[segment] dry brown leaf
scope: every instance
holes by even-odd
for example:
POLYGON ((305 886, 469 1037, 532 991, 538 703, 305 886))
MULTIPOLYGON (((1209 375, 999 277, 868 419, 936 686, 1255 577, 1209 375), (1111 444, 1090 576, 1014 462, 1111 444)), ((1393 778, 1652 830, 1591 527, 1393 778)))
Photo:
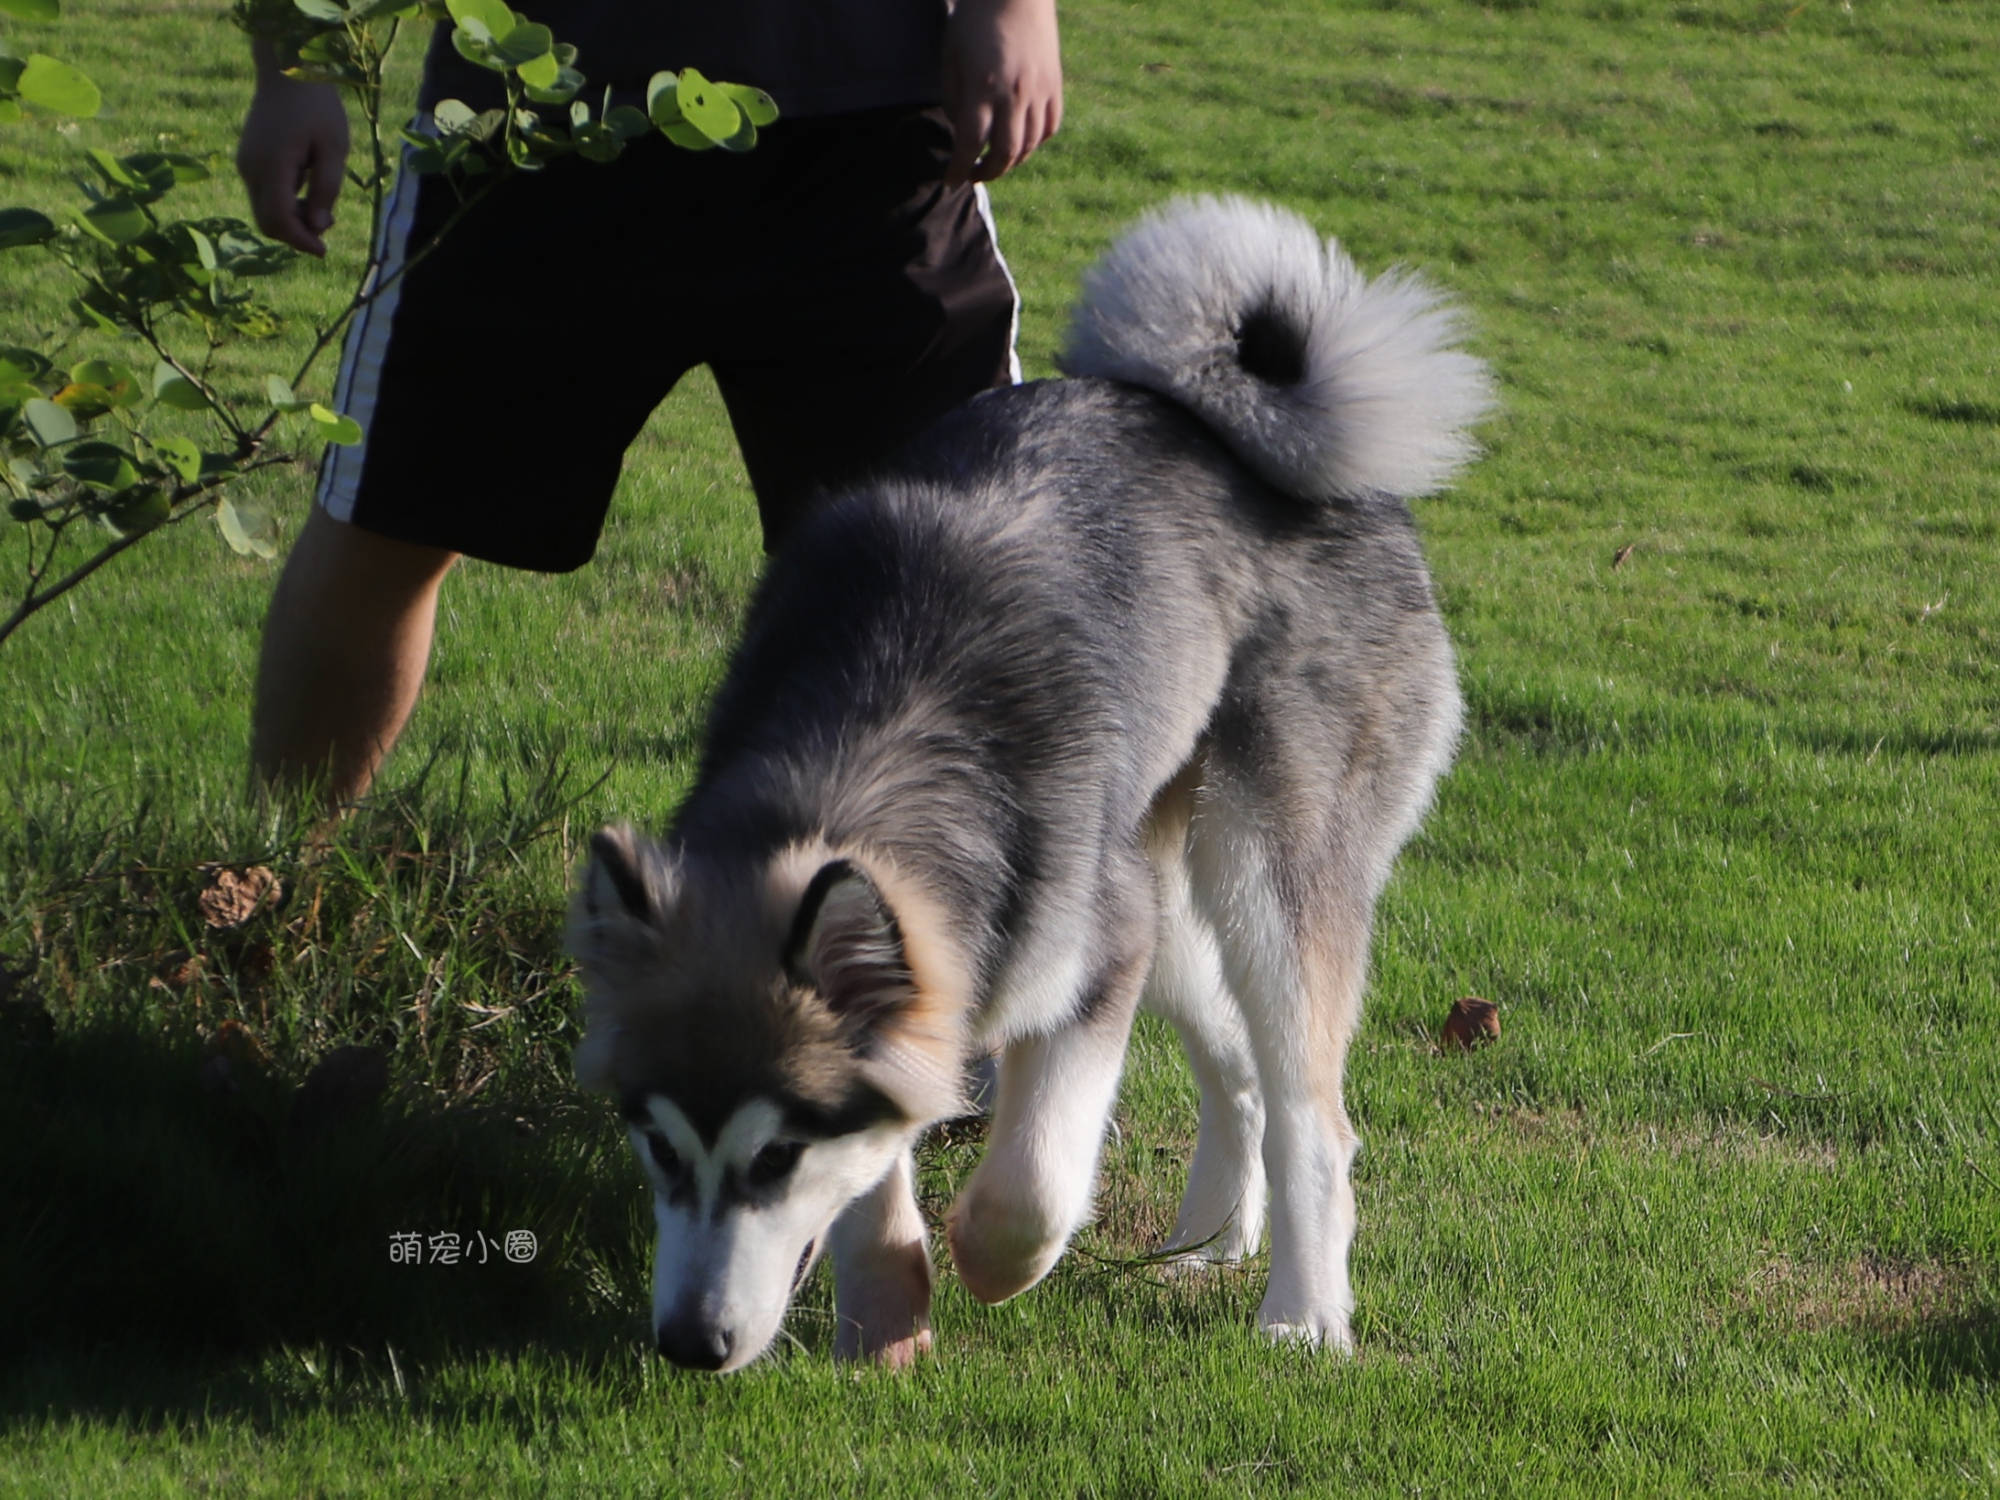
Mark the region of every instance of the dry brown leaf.
POLYGON ((1611 566, 1613 571, 1619 570, 1636 549, 1636 542, 1626 544, 1618 549, 1614 556, 1611 566))
POLYGON ((242 925, 266 907, 275 906, 283 894, 282 882, 269 868, 261 866, 250 866, 239 869, 226 866, 208 866, 208 882, 198 897, 198 906, 205 924, 212 929, 231 929, 242 925))
POLYGON ((240 1079, 265 1070, 269 1064, 269 1056, 260 1040, 242 1023, 232 1018, 222 1021, 208 1037, 199 1074, 201 1085, 211 1093, 234 1095, 240 1091, 240 1079))
POLYGON ((1442 1050, 1470 1051, 1477 1046, 1499 1040, 1501 1030, 1497 1004, 1476 996, 1465 996, 1454 1003, 1440 1031, 1439 1045, 1442 1050))
POLYGON ((269 1066, 269 1056, 263 1045, 253 1032, 239 1021, 232 1018, 222 1021, 209 1036, 206 1048, 208 1055, 225 1057, 234 1065, 261 1070, 269 1066))
POLYGON ((172 992, 185 989, 199 981, 205 972, 206 962, 204 955, 177 951, 170 954, 161 964, 159 972, 149 983, 151 988, 172 992))

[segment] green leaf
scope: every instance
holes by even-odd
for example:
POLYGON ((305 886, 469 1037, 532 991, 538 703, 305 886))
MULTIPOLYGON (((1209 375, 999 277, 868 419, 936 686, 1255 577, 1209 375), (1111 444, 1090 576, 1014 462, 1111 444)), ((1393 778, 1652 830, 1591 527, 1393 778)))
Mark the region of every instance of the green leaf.
POLYGON ((742 84, 724 83, 717 85, 742 111, 752 125, 761 128, 774 123, 779 116, 777 104, 767 92, 742 84))
POLYGON ((696 151, 714 149, 718 143, 710 139, 684 120, 664 127, 662 132, 672 143, 687 150, 696 151))
POLYGON ((300 399, 286 381, 274 374, 268 374, 264 380, 268 400, 275 409, 288 413, 306 409, 314 404, 309 401, 300 399))
POLYGON ((192 484, 199 480, 202 464, 202 454, 197 445, 187 438, 178 435, 156 440, 153 444, 154 453, 185 483, 192 484))
POLYGON ((467 60, 481 67, 497 72, 508 72, 508 64, 496 58, 490 39, 476 34, 473 29, 481 23, 475 22, 457 25, 451 33, 452 44, 457 52, 467 60))
POLYGON ((462 25, 470 19, 482 25, 492 38, 504 37, 515 25, 515 14, 503 0, 446 0, 447 9, 453 20, 462 25))
POLYGON ((110 529, 122 537, 151 530, 168 520, 172 509, 171 500, 165 492, 156 486, 146 486, 104 511, 100 518, 110 529))
POLYGON ((457 135, 469 133, 475 125, 479 117, 469 106, 457 99, 444 99, 437 103, 432 112, 434 124, 441 135, 457 135))
POLYGON ((56 235, 56 225, 46 216, 30 208, 9 208, 0 211, 0 250, 42 243, 56 235))
POLYGON ((446 152, 434 142, 411 131, 402 131, 409 148, 404 158, 404 164, 411 173, 419 176, 435 174, 444 171, 449 163, 446 152))
POLYGON ((115 246, 128 243, 146 233, 151 227, 151 222, 141 208, 128 198, 119 197, 92 204, 78 219, 85 229, 104 242, 115 246))
POLYGON ((522 21, 503 33, 496 33, 496 55, 516 68, 546 57, 551 67, 548 76, 534 81, 544 85, 553 79, 553 70, 557 65, 552 55, 553 36, 548 26, 522 21))
POLYGON ((297 65, 285 70, 287 76, 305 81, 353 84, 365 83, 367 74, 359 64, 352 41, 344 30, 329 30, 318 33, 299 48, 297 65))
POLYGON ((39 387, 22 372, 10 365, 0 363, 0 405, 9 408, 9 415, 4 421, 0 421, 0 431, 11 425, 13 417, 18 416, 19 407, 28 400, 35 399, 43 394, 39 387))
POLYGON ((527 95, 533 102, 549 104, 561 104, 569 102, 583 86, 586 80, 580 72, 566 65, 559 65, 555 82, 545 87, 529 82, 526 86, 527 95))
POLYGON ((29 381, 37 381, 46 376, 54 368, 51 362, 37 351, 17 346, 0 346, 0 379, 18 378, 29 381))
POLYGON ((240 555, 254 555, 267 560, 275 557, 277 549, 273 523, 269 515, 246 505, 239 506, 233 499, 225 497, 218 504, 215 511, 217 524, 227 544, 240 555))
POLYGON ((75 440, 80 430, 76 421, 65 409, 44 398, 36 398, 25 402, 23 409, 23 419, 37 443, 45 449, 75 440))
POLYGON ((134 457, 111 443, 93 440, 74 444, 65 451, 62 462, 65 472, 78 481, 96 488, 113 491, 125 489, 137 483, 141 477, 134 457))
POLYGON ((668 71, 653 74, 647 86, 646 111, 653 124, 663 130, 681 120, 681 114, 677 101, 678 74, 668 71))
POLYGON ((152 393, 155 401, 172 409, 195 411, 207 410, 210 404, 197 385, 164 360, 156 364, 153 378, 152 393))
POLYGON ((743 113, 730 98, 693 68, 682 69, 676 91, 676 102, 685 121, 710 140, 720 145, 738 134, 743 113))
POLYGON ((109 391, 99 387, 71 382, 58 389, 49 399, 84 423, 91 421, 112 409, 114 403, 109 391))
POLYGON ((73 366, 69 374, 72 384, 92 387, 106 392, 113 407, 123 408, 138 404, 144 397, 138 378, 132 370, 122 364, 91 358, 73 366))
POLYGON ((516 65, 516 71, 526 85, 532 88, 549 90, 556 84, 563 71, 551 55, 545 53, 516 65))
POLYGON ((342 445, 353 445, 362 442, 363 432, 360 424, 350 417, 339 414, 321 404, 313 403, 308 409, 318 435, 325 442, 342 445))
POLYGON ((573 129, 572 138, 578 153, 587 160, 600 163, 615 160, 624 150, 624 141, 603 124, 587 123, 573 129))
POLYGON ((602 123, 624 142, 649 134, 652 127, 651 122, 643 112, 629 105, 615 105, 603 114, 602 123))
POLYGON ((22 98, 37 106, 77 117, 95 116, 101 105, 101 94, 97 86, 80 70, 47 55, 36 53, 29 56, 17 87, 22 98))
POLYGON ((168 185, 190 183, 209 180, 214 175, 210 162, 187 153, 142 152, 129 155, 120 159, 120 165, 152 186, 163 188, 168 185))
POLYGON ((136 375, 128 367, 100 360, 85 360, 71 370, 68 382, 49 399, 80 420, 91 420, 111 410, 135 405, 144 398, 136 375))
POLYGON ((345 24, 349 16, 347 9, 333 0, 293 0, 294 7, 302 14, 312 19, 333 24, 345 24))
POLYGON ((214 242, 200 230, 190 225, 182 225, 198 262, 205 271, 215 271, 220 263, 214 242))
POLYGON ((82 321, 104 332, 115 334, 121 332, 120 324, 104 310, 93 303, 98 293, 94 292, 84 297, 73 299, 70 305, 71 311, 82 321))
POLYGON ((60 15, 60 0, 0 0, 0 12, 30 22, 55 20, 60 15))
POLYGON ((115 187, 136 188, 141 184, 114 154, 101 148, 91 148, 86 153, 100 171, 115 187))

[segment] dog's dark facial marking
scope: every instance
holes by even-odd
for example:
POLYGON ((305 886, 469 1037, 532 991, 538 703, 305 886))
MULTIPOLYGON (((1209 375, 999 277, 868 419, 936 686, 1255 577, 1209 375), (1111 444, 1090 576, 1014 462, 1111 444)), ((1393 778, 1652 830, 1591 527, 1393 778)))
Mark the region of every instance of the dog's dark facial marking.
POLYGON ((789 1191, 795 1170, 809 1143, 794 1139, 778 1139, 766 1143, 748 1163, 725 1171, 711 1215, 719 1221, 725 1212, 738 1207, 768 1206, 782 1200, 789 1191))
POLYGON ((746 1184, 753 1190, 771 1189, 786 1180, 794 1170, 805 1148, 805 1142, 789 1140, 771 1142, 762 1147, 751 1160, 744 1172, 746 1184))
POLYGON ((1237 357, 1239 365, 1250 375, 1269 384, 1282 385, 1296 384, 1305 377, 1307 345, 1304 330, 1282 319, 1271 305, 1266 304, 1248 314, 1237 329, 1237 357))
POLYGON ((591 836, 590 843, 591 856, 595 867, 609 883, 615 896, 628 914, 643 921, 650 915, 651 903, 642 874, 630 858, 627 845, 607 829, 591 836))
POLYGON ((696 1177, 691 1165, 683 1159, 657 1130, 647 1128, 645 1135, 649 1152, 666 1186, 665 1200, 670 1204, 684 1206, 694 1203, 697 1193, 696 1177))
POLYGON ((810 1102, 796 1096, 783 1101, 787 1128, 807 1140, 826 1140, 863 1131, 885 1123, 904 1120, 903 1112, 879 1090, 859 1080, 849 1080, 846 1093, 830 1104, 810 1102))

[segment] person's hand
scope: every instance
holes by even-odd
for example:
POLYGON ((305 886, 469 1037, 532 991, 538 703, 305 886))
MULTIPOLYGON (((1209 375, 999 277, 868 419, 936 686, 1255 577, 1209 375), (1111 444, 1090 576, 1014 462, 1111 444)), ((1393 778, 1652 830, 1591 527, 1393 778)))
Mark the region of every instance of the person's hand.
POLYGON ((1062 113, 1062 78, 1055 0, 959 0, 947 25, 942 98, 954 129, 954 153, 944 176, 948 185, 996 179, 1019 164, 1058 131, 1062 113))
POLYGON ((260 42, 257 86, 239 138, 235 164, 245 185, 257 227, 265 235, 314 256, 325 256, 324 234, 334 223, 333 206, 341 187, 349 145, 349 129, 345 106, 333 85, 298 82, 283 75, 260 42))

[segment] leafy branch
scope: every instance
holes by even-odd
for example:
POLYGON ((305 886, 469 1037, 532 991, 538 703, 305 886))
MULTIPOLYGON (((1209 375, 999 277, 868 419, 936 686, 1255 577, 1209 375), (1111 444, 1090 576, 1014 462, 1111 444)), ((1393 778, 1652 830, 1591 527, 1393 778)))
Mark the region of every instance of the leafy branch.
MULTIPOLYGON (((289 379, 267 374, 258 399, 223 390, 210 376, 218 352, 233 341, 274 336, 280 320, 257 289, 262 279, 291 270, 299 257, 233 217, 170 218, 162 203, 177 188, 212 178, 215 159, 182 152, 85 150, 84 204, 62 223, 32 207, 0 207, 0 252, 35 251, 52 257, 78 287, 69 309, 86 338, 119 347, 63 366, 45 346, 0 337, 0 476, 8 522, 25 534, 13 608, 0 621, 0 641, 154 531, 208 513, 235 551, 271 558, 277 549, 274 518, 230 491, 251 473, 300 461, 315 444, 361 442, 361 425, 310 393, 316 368, 357 316, 438 246, 498 182, 566 155, 610 163, 634 140, 657 130, 683 149, 749 150, 778 111, 767 95, 749 86, 712 82, 692 68, 653 75, 643 109, 605 95, 593 110, 574 48, 498 0, 236 0, 237 23, 275 46, 291 78, 338 85, 355 101, 367 143, 366 171, 349 177, 370 199, 370 253, 338 315, 318 329, 289 379), (446 99, 424 117, 392 130, 383 114, 383 75, 405 25, 422 19, 447 23, 457 52, 499 78, 505 104, 483 111, 446 99), (379 234, 399 155, 401 170, 444 177, 458 201, 439 229, 390 270, 379 257, 379 234)), ((77 69, 39 52, 19 59, 0 40, 0 122, 23 119, 31 109, 89 117, 102 101, 98 87, 77 69)), ((0 0, 0 12, 30 22, 56 18, 61 0, 0 0)))

